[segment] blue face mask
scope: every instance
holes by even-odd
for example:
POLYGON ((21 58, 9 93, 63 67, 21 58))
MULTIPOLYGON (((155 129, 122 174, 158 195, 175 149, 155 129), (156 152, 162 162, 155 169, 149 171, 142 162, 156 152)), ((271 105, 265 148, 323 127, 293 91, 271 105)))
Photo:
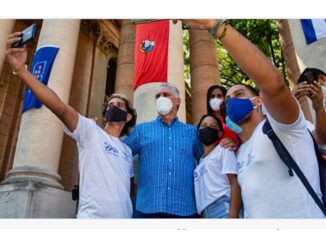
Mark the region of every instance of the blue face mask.
POLYGON ((242 132, 243 129, 237 124, 231 121, 227 115, 226 120, 226 125, 233 131, 239 134, 241 132, 242 132))
POLYGON ((226 111, 229 118, 232 122, 238 122, 242 120, 251 112, 252 112, 255 107, 252 104, 251 99, 253 99, 256 97, 245 99, 233 98, 233 97, 228 100, 226 108, 226 111))

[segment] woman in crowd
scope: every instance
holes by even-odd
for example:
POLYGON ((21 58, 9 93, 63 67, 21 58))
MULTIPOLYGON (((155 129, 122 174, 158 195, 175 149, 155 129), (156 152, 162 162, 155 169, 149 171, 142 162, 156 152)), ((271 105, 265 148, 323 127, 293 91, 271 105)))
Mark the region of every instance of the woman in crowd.
POLYGON ((234 151, 238 148, 238 144, 237 133, 229 129, 225 122, 226 115, 224 99, 225 98, 226 90, 225 88, 217 85, 213 85, 208 89, 207 94, 207 98, 206 102, 207 108, 207 113, 210 114, 214 115, 216 117, 221 120, 224 132, 222 133, 224 133, 222 137, 218 142, 218 144, 220 144, 224 147, 234 151))
POLYGON ((203 144, 205 153, 204 154, 199 161, 199 163, 194 172, 194 179, 197 213, 199 214, 203 213, 204 218, 238 218, 241 205, 241 197, 240 188, 237 181, 237 164, 234 152, 222 147, 217 143, 223 135, 223 128, 221 120, 212 114, 206 114, 201 119, 197 128, 198 137, 203 144))

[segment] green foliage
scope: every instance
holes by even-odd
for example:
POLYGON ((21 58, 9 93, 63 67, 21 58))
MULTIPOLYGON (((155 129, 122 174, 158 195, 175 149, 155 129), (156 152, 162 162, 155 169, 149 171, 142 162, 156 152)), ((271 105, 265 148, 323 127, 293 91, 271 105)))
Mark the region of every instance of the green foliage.
POLYGON ((187 84, 189 88, 190 86, 190 57, 189 40, 189 31, 187 30, 183 30, 183 47, 184 65, 184 75, 186 86, 187 84))
MULTIPOLYGON (((276 21, 269 19, 255 19, 251 20, 230 20, 230 24, 260 49, 267 57, 280 71, 288 84, 284 61, 276 21)), ((220 76, 222 85, 227 88, 231 86, 235 83, 243 82, 254 87, 256 86, 239 67, 228 53, 217 39, 217 53, 219 64, 220 76)), ((190 82, 189 46, 189 34, 187 30, 184 30, 183 38, 184 46, 185 70, 185 82, 189 84, 190 82)))

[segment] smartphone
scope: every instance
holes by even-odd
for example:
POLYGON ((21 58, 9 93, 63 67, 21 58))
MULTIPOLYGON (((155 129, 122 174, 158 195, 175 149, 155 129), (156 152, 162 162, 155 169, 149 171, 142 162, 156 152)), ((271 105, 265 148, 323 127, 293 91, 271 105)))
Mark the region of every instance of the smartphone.
POLYGON ((166 19, 132 19, 132 21, 134 24, 138 24, 149 23, 157 21, 162 21, 166 19))
POLYGON ((35 38, 36 30, 36 24, 33 24, 27 28, 23 31, 22 32, 22 36, 21 34, 22 39, 20 41, 16 42, 13 44, 12 45, 13 48, 21 47, 22 46, 28 42, 35 38))

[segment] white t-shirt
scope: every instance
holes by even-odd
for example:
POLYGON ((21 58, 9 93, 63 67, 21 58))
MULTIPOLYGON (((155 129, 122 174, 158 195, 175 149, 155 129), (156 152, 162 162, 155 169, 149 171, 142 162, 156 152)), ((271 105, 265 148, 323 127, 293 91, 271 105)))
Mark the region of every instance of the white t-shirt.
POLYGON ((133 177, 132 156, 130 148, 117 138, 109 135, 92 120, 79 115, 78 126, 72 134, 65 126, 64 129, 65 133, 75 139, 77 143, 79 154, 79 168, 80 178, 79 193, 80 197, 77 218, 131 218, 132 212, 132 205, 130 197, 130 178, 133 177))
MULTIPOLYGON (((324 218, 323 214, 302 183, 295 173, 293 177, 289 176, 288 169, 278 155, 270 139, 263 133, 262 129, 265 119, 258 124, 251 137, 248 141, 241 145, 237 153, 238 175, 238 181, 241 187, 245 218, 324 218)), ((267 113, 268 118, 273 129, 288 151, 295 160, 317 194, 321 197, 318 167, 315 154, 313 142, 307 128, 306 120, 301 110, 299 116, 293 124, 287 125, 277 122, 267 113)))
POLYGON ((196 203, 197 211, 199 214, 209 205, 224 195, 230 197, 230 183, 228 179, 226 174, 237 174, 237 164, 234 152, 222 147, 218 144, 205 158, 201 158, 199 163, 194 172, 194 182, 196 203))

